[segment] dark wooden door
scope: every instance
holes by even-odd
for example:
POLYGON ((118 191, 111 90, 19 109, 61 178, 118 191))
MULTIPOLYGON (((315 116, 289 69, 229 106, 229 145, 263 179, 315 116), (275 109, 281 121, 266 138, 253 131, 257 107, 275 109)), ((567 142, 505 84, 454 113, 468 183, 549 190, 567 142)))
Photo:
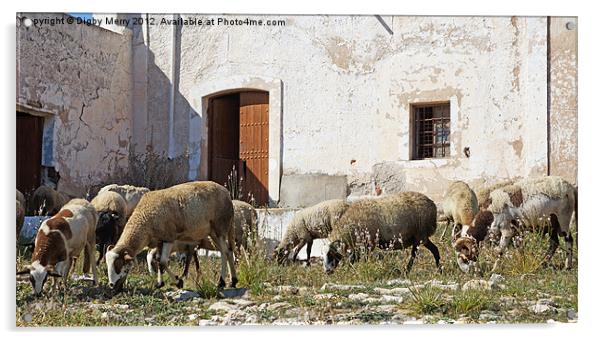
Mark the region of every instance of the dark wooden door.
POLYGON ((239 190, 242 200, 249 201, 253 198, 256 204, 261 205, 267 204, 269 200, 268 189, 268 150, 269 142, 268 109, 269 97, 267 92, 250 91, 217 97, 212 99, 210 104, 209 119, 210 179, 225 186, 228 181, 228 176, 233 174, 233 168, 237 176, 237 185, 242 184, 239 190))
POLYGON ((27 195, 34 191, 40 185, 41 169, 42 145, 43 128, 44 118, 19 112, 17 112, 16 151, 16 166, 17 188, 23 193, 27 195))
POLYGON ((233 167, 238 170, 239 164, 239 145, 238 147, 239 133, 238 125, 239 123, 239 94, 232 94, 219 97, 212 99, 210 107, 210 125, 209 129, 210 137, 210 180, 225 186, 229 175, 232 173, 233 167))
POLYGON ((244 179, 243 184, 244 192, 248 192, 252 194, 257 204, 260 205, 267 204, 269 199, 268 190, 268 171, 269 127, 269 96, 267 92, 242 92, 240 95, 240 158, 242 161, 242 166, 241 173, 244 179))

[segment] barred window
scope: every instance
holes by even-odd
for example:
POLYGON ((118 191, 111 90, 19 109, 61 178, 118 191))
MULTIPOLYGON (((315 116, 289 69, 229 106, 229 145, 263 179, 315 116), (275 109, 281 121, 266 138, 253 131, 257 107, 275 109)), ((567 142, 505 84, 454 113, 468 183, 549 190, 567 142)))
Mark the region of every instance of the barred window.
POLYGON ((412 159, 417 160, 421 159, 440 158, 446 158, 450 156, 450 144, 449 140, 450 130, 450 106, 448 101, 447 103, 425 104, 420 104, 412 105, 412 120, 413 138, 412 159))

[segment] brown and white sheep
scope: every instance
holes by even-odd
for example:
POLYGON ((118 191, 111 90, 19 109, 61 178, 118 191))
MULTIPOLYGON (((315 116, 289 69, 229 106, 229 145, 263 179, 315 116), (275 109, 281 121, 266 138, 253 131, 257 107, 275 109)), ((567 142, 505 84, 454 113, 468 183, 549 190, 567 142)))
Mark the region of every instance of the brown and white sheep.
POLYGON ((57 213, 65 203, 66 204, 69 198, 66 194, 59 192, 52 188, 47 186, 41 186, 34 191, 31 200, 31 205, 29 211, 29 215, 48 216, 53 215, 57 213))
POLYGON ((131 216, 133 212, 143 195, 151 191, 147 188, 143 187, 137 187, 130 185, 126 185, 110 184, 100 189, 98 195, 104 192, 109 191, 115 192, 121 195, 125 200, 127 204, 126 221, 131 216))
POLYGON ((229 265, 232 279, 232 286, 235 287, 237 281, 232 250, 234 243, 234 233, 231 232, 233 215, 233 207, 227 188, 213 182, 190 182, 160 190, 152 191, 144 195, 128 221, 120 238, 115 246, 109 249, 105 257, 108 270, 109 286, 117 290, 121 289, 131 267, 134 257, 146 247, 151 248, 161 247, 160 263, 157 286, 164 286, 161 272, 164 268, 172 279, 176 280, 178 286, 182 287, 183 281, 171 272, 167 265, 172 248, 175 242, 189 243, 197 243, 209 236, 216 245, 221 253, 222 264, 219 288, 225 287, 224 276, 229 265))
POLYGON ((96 263, 98 265, 104 256, 108 247, 115 244, 119 238, 122 232, 126 222, 127 206, 125 199, 118 193, 110 191, 105 191, 98 194, 91 202, 98 213, 98 220, 96 228, 96 243, 100 248, 100 254, 96 263))
POLYGON ((77 258, 83 249, 87 253, 88 265, 92 267, 94 285, 98 283, 96 268, 94 261, 95 231, 97 215, 93 205, 84 199, 72 199, 58 213, 42 223, 36 235, 34 252, 32 258, 32 263, 17 273, 17 276, 28 275, 35 294, 39 295, 48 276, 62 277, 65 286, 72 263, 73 258, 77 258))
POLYGON ((492 212, 494 220, 491 228, 495 231, 499 229, 501 236, 498 251, 501 256, 514 234, 519 222, 526 226, 530 226, 535 228, 543 226, 542 220, 549 219, 550 223, 547 229, 550 235, 550 244, 544 259, 544 263, 548 262, 554 254, 559 244, 558 235, 562 236, 565 241, 567 258, 566 256, 565 268, 569 270, 572 266, 572 256, 573 240, 570 230, 570 224, 573 213, 576 209, 577 198, 575 189, 570 183, 558 176, 548 176, 540 178, 523 180, 511 185, 492 191, 490 195, 491 203, 487 210, 492 212))
POLYGON ((303 246, 307 245, 307 263, 309 266, 312 246, 315 239, 327 238, 331 232, 334 224, 338 221, 350 205, 343 199, 334 199, 321 202, 313 206, 304 209, 296 213, 289 225, 283 238, 273 253, 273 257, 280 265, 290 259, 295 260, 303 246))
POLYGON ((433 254, 437 266, 440 271, 440 257, 438 249, 428 238, 436 232, 437 222, 437 209, 435 203, 425 195, 414 192, 403 192, 373 200, 363 200, 351 205, 334 226, 328 238, 331 242, 324 259, 324 268, 326 273, 332 273, 348 250, 351 254, 351 261, 355 260, 357 254, 356 251, 361 247, 373 248, 378 246, 383 249, 399 249, 412 246, 411 257, 406 267, 406 273, 411 270, 418 246, 422 244, 433 254))

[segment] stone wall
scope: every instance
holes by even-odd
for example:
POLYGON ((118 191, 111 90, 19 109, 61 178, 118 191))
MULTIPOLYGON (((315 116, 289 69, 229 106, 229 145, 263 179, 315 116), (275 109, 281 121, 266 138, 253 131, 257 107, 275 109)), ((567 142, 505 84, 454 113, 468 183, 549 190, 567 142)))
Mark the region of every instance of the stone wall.
MULTIPOLYGON (((69 24, 29 26, 21 25, 17 26, 17 88, 16 92, 17 110, 45 117, 43 164, 55 168, 60 176, 58 189, 74 196, 84 195, 91 186, 103 184, 115 175, 128 170, 132 121, 131 90, 132 86, 131 67, 131 33, 118 34, 96 26, 69 24)), ((28 14, 21 14, 30 18, 68 18, 62 14, 28 14)))

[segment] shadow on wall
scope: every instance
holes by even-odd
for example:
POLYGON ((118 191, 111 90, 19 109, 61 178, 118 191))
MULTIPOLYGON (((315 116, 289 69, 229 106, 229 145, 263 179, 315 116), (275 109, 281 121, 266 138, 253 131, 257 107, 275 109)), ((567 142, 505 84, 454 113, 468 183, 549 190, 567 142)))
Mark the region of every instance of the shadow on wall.
MULTIPOLYGON (((143 25, 133 25, 134 22, 148 22, 143 14, 118 14, 117 19, 129 19, 127 28, 132 31, 132 73, 133 81, 132 136, 130 140, 129 167, 115 172, 106 183, 100 183, 91 187, 88 192, 95 193, 103 186, 112 183, 126 183, 131 185, 148 187, 152 190, 164 188, 189 181, 189 159, 201 150, 190 150, 191 118, 195 116, 201 117, 192 107, 188 101, 179 91, 181 40, 182 27, 177 24, 173 38, 175 38, 174 49, 175 62, 172 70, 168 63, 163 69, 156 63, 155 54, 148 46, 154 42, 148 31, 143 31, 143 25), (169 76, 164 72, 172 72, 169 76), (170 138, 172 144, 170 153, 170 138)), ((167 45, 166 50, 171 52, 173 46, 167 45)), ((205 125, 204 116, 200 126, 205 125)), ((171 63, 171 57, 166 59, 171 63)))

